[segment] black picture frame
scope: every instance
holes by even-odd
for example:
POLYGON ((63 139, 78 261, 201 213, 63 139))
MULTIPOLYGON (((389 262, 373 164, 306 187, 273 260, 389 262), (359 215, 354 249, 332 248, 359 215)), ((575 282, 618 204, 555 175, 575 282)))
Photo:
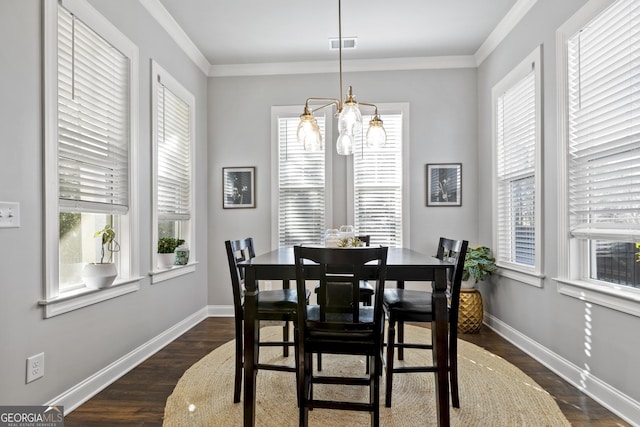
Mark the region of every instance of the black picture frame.
POLYGON ((223 185, 222 184, 223 207, 225 209, 256 208, 255 185, 255 167, 222 167, 223 185))
POLYGON ((426 164, 426 205, 435 207, 452 206, 462 206, 462 163, 438 163, 436 164, 426 164))

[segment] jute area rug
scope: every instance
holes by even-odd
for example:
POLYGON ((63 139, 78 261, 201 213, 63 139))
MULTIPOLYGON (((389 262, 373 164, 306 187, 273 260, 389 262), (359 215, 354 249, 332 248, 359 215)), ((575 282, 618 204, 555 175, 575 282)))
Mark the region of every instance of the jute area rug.
MULTIPOLYGON (((460 408, 450 408, 451 426, 554 426, 571 426, 552 397, 523 372, 503 359, 475 345, 459 340, 458 348, 459 370, 460 408)), ((206 427, 216 426, 231 427, 242 426, 243 402, 233 404, 234 344, 233 340, 215 350, 188 369, 178 383, 166 403, 163 427, 206 427)), ((394 374, 392 408, 384 407, 384 377, 381 381, 381 426, 411 427, 437 424, 434 388, 436 375, 432 373, 394 374)), ((295 373, 262 370, 257 373, 256 427, 298 426, 295 373)), ((345 411, 316 409, 310 412, 309 426, 346 426, 353 427, 370 425, 370 414, 345 411)), ((352 356, 323 355, 323 374, 339 374, 347 372, 365 373, 364 359, 352 356)), ((336 397, 367 401, 369 388, 348 386, 318 386, 313 389, 316 396, 336 397)), ((261 348, 260 359, 262 363, 280 363, 293 365, 295 357, 282 358, 282 348, 261 348)), ((407 325, 405 332, 408 340, 430 341, 430 330, 407 325)), ((431 355, 428 351, 405 350, 405 361, 397 364, 416 365, 431 355)), ((269 326, 261 329, 261 339, 277 340, 281 335, 281 327, 269 326)))

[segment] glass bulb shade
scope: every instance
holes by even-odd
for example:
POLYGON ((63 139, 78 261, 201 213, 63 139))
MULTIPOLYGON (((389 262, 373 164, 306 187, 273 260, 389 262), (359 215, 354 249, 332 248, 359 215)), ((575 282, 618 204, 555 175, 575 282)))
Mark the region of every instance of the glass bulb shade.
POLYGON ((385 145, 386 141, 386 132, 384 128, 381 120, 371 120, 369 128, 366 135, 366 146, 374 148, 379 148, 385 145))
POLYGON ((322 139, 319 129, 318 128, 316 132, 312 132, 306 135, 304 140, 303 144, 305 151, 322 151, 323 148, 322 139))
POLYGON ((304 146, 305 150, 310 151, 317 151, 322 149, 322 139, 319 127, 313 115, 309 114, 304 114, 300 116, 300 120, 297 131, 297 136, 298 142, 304 146))
POLYGON ((336 142, 336 147, 338 155, 348 155, 353 154, 354 148, 354 141, 352 135, 345 133, 341 133, 338 138, 336 142))
POLYGON ((342 110, 339 115, 338 120, 338 128, 340 133, 347 133, 354 136, 361 132, 362 124, 362 116, 357 103, 345 103, 342 110))

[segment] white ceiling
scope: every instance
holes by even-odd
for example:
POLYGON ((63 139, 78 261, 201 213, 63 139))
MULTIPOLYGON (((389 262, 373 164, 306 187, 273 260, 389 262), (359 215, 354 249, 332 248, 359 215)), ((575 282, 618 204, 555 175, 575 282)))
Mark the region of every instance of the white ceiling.
MULTIPOLYGON (((169 13, 211 65, 216 66, 337 60, 338 52, 329 50, 329 39, 338 36, 338 0, 158 0, 169 13)), ((523 3, 532 3, 530 0, 342 0, 342 37, 358 37, 357 49, 343 51, 343 60, 374 60, 394 58, 415 58, 475 55, 496 28, 523 3)))

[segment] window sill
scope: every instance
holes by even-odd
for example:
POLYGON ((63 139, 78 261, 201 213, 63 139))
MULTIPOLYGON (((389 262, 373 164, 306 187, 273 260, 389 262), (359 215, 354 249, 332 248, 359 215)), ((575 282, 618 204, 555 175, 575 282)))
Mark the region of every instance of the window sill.
POLYGON ((43 306, 45 311, 44 317, 49 318, 91 305, 139 290, 140 286, 139 281, 143 277, 137 277, 118 281, 110 287, 101 289, 90 289, 85 287, 69 292, 63 293, 56 297, 39 301, 39 305, 43 306))
POLYGON ((603 285, 584 281, 563 279, 554 278, 558 285, 558 293, 599 305, 632 315, 640 317, 640 290, 635 288, 612 284, 603 285))
POLYGON ((525 270, 508 265, 501 264, 497 264, 498 270, 496 273, 497 275, 517 281, 526 284, 536 287, 542 288, 545 276, 541 274, 531 271, 525 270))
POLYGON ((158 283, 164 281, 187 274, 195 272, 196 268, 197 262, 190 262, 186 265, 180 266, 174 266, 168 269, 150 271, 149 275, 151 276, 151 284, 158 283))

